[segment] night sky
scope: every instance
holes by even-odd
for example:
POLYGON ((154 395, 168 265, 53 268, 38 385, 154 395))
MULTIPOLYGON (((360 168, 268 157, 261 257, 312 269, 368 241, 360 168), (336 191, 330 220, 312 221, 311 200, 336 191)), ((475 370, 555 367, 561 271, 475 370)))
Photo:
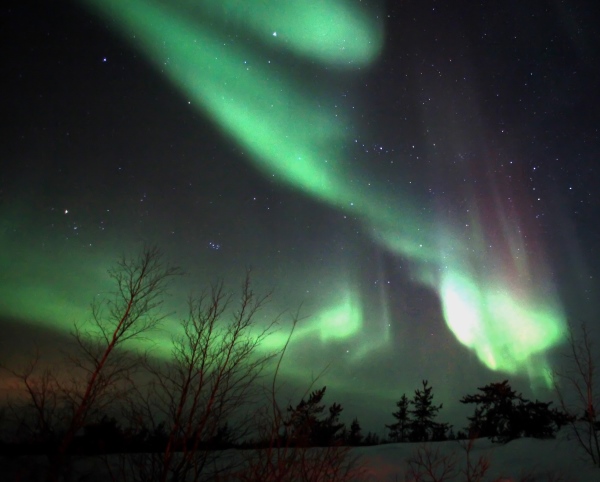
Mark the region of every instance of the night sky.
MULTIPOLYGON (((507 378, 528 397, 551 398, 545 371, 559 366, 565 323, 586 321, 599 343, 598 309, 600 224, 600 57, 596 1, 437 2, 433 1, 171 0, 59 0, 51 2, 21 1, 2 6, 2 126, 0 186, 0 348, 4 361, 18 361, 40 343, 48 352, 64 344, 72 322, 86 318, 92 298, 111 289, 106 272, 122 253, 133 254, 145 243, 159 245, 167 259, 188 273, 174 285, 166 304, 175 312, 154 340, 164 348, 178 317, 184 316, 186 296, 221 278, 235 291, 250 266, 257 291, 274 290, 273 301, 260 316, 260 324, 287 310, 268 350, 282 342, 292 313, 300 307, 303 318, 293 339, 281 376, 287 390, 298 397, 322 369, 330 367, 316 385, 328 385, 327 402, 341 401, 347 422, 357 415, 366 429, 383 432, 398 399, 428 379, 438 401, 445 401, 440 417, 463 426, 458 398, 484 384, 507 378)), ((11 382, 4 374, 0 384, 6 393, 11 382)))

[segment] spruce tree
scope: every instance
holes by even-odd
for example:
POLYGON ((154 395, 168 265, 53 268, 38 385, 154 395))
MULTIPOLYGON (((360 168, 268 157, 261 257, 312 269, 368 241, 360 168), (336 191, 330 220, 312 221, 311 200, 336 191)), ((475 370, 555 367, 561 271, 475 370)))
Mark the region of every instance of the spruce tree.
POLYGON ((325 406, 322 402, 326 389, 324 386, 322 389, 313 391, 309 396, 307 400, 302 399, 296 407, 289 406, 287 410, 289 415, 285 425, 287 429, 287 437, 293 444, 302 445, 310 445, 312 441, 312 435, 321 415, 325 411, 325 406))
POLYGON ((395 424, 385 425, 389 430, 389 434, 388 436, 391 442, 407 442, 411 423, 409 412, 409 406, 411 402, 408 399, 404 393, 400 400, 396 404, 398 410, 392 413, 393 417, 397 420, 395 424))
POLYGON ((325 406, 322 402, 327 387, 323 387, 322 389, 313 391, 309 396, 307 400, 302 399, 300 403, 295 407, 289 406, 287 410, 288 414, 287 420, 284 424, 287 430, 286 433, 289 443, 302 446, 323 446, 336 445, 343 441, 345 428, 344 423, 340 422, 339 418, 343 410, 342 406, 338 403, 334 403, 329 407, 327 416, 324 416, 325 406))
POLYGON ((437 406, 433 404, 433 398, 432 387, 428 385, 428 380, 422 380, 423 389, 416 389, 412 402, 413 409, 408 411, 412 417, 410 424, 410 433, 409 437, 411 441, 428 441, 434 438, 440 439, 440 431, 450 428, 437 423, 434 420, 443 404, 437 406))
POLYGON ((347 441, 348 445, 353 446, 360 446, 363 440, 362 429, 357 418, 354 418, 350 426, 350 430, 347 437, 347 441))
POLYGON ((369 431, 365 437, 363 443, 363 445, 368 446, 379 445, 381 442, 379 435, 375 433, 369 431))
POLYGON ((468 418, 470 422, 468 429, 469 437, 490 437, 493 441, 506 442, 519 436, 516 407, 518 402, 524 402, 522 396, 510 387, 507 379, 502 382, 489 384, 483 387, 478 387, 479 393, 463 397, 459 402, 467 404, 476 404, 474 416, 468 418))
POLYGON ((339 418, 343 409, 341 405, 337 403, 334 403, 328 408, 329 414, 326 419, 317 420, 317 422, 313 427, 311 438, 311 445, 316 446, 328 446, 340 444, 343 440, 343 434, 345 430, 344 423, 340 422, 339 418))
POLYGON ((478 389, 481 393, 466 396, 461 399, 461 403, 476 405, 474 415, 468 418, 470 422, 468 429, 469 437, 490 437, 492 441, 504 443, 519 437, 553 438, 559 428, 569 422, 569 416, 560 410, 550 408, 551 402, 529 401, 510 387, 508 380, 498 383, 492 383, 478 389))

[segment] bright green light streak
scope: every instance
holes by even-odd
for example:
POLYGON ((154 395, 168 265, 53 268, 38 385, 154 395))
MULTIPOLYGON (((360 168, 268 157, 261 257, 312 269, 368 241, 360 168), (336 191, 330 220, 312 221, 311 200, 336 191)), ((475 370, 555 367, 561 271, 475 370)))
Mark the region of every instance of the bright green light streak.
MULTIPOLYGON (((344 202, 343 184, 339 180, 347 174, 336 159, 337 147, 344 138, 344 125, 332 109, 319 110, 292 78, 282 79, 276 70, 243 45, 227 46, 227 36, 212 32, 202 16, 182 15, 175 1, 165 5, 144 1, 89 0, 105 13, 116 16, 129 36, 135 31, 135 41, 167 76, 215 119, 224 129, 253 154, 253 159, 266 174, 296 186, 317 197, 337 205, 344 202)), ((289 42, 273 39, 273 48, 280 48, 281 44, 295 48, 301 48, 315 56, 329 58, 336 50, 346 62, 372 60, 380 45, 380 32, 368 22, 361 21, 357 11, 347 8, 343 2, 336 1, 316 3, 317 7, 304 7, 305 1, 285 2, 245 2, 258 8, 250 16, 251 23, 262 16, 281 23, 292 31, 289 42), (364 48, 365 43, 375 48, 364 48), (345 37, 333 37, 337 33, 345 37), (304 42, 309 37, 313 42, 304 42)), ((217 11, 214 2, 210 2, 201 8, 217 11)), ((226 2, 225 11, 240 2, 226 2)))
MULTIPOLYGON (((294 331, 294 337, 303 340, 307 339, 318 340, 323 343, 339 341, 350 338, 360 333, 363 326, 363 312, 358 291, 348 288, 336 296, 331 296, 331 300, 337 300, 336 304, 329 305, 299 322, 294 331)), ((271 349, 276 349, 284 344, 288 334, 283 328, 267 340, 264 348, 271 349)))
MULTIPOLYGON (((101 11, 120 22, 122 29, 170 79, 251 154, 251 159, 264 173, 327 203, 355 214, 372 230, 373 237, 389 249, 416 262, 419 280, 437 290, 442 301, 447 323, 461 342, 475 350, 482 361, 490 368, 512 372, 525 370, 529 360, 557 342, 557 335, 565 322, 555 300, 527 285, 524 299, 493 278, 493 273, 474 274, 467 268, 473 259, 486 259, 485 240, 454 237, 450 230, 438 232, 436 220, 422 216, 419 210, 404 203, 390 206, 390 198, 364 186, 340 157, 339 147, 346 138, 343 122, 332 109, 319 108, 296 80, 270 68, 251 48, 228 43, 228 20, 236 27, 244 24, 251 42, 260 43, 262 52, 287 50, 337 67, 353 63, 368 64, 380 50, 381 32, 357 10, 342 1, 314 2, 303 1, 275 2, 208 1, 199 5, 188 2, 144 2, 140 0, 87 0, 101 11), (445 258, 449 248, 452 252, 452 263, 445 258)), ((512 249, 518 273, 528 275, 529 266, 525 256, 515 257, 521 244, 513 223, 501 215, 505 243, 512 249)), ((352 337, 360 323, 332 308, 320 322, 337 328, 341 336, 352 337)))
POLYGON ((374 14, 370 20, 357 4, 338 0, 329 0, 325 2, 316 2, 312 0, 205 0, 201 2, 192 1, 180 2, 197 18, 209 17, 213 21, 218 23, 226 19, 228 29, 238 32, 248 30, 254 35, 256 40, 263 42, 268 48, 287 51, 323 62, 329 65, 367 65, 376 57, 382 46, 382 32, 374 14))
POLYGON ((99 293, 105 293, 111 287, 106 282, 106 267, 114 264, 115 260, 87 253, 86 263, 81 264, 81 256, 75 254, 75 250, 70 252, 71 256, 65 256, 63 251, 50 242, 42 243, 12 237, 23 228, 23 222, 3 210, 0 215, 3 224, 14 227, 14 230, 0 230, 0 315, 17 319, 24 316, 33 321, 50 321, 55 326, 67 330, 73 327, 74 321, 82 321, 89 318, 89 301, 99 293), (88 285, 81 280, 94 280, 95 286, 88 285), (82 297, 85 302, 84 306, 81 305, 82 297))
POLYGON ((525 300, 518 300, 502 286, 489 285, 481 288, 475 284, 473 278, 457 271, 444 274, 441 286, 441 296, 445 318, 448 325, 462 344, 474 350, 482 362, 492 369, 499 369, 512 373, 517 373, 530 364, 533 354, 541 353, 560 342, 563 334, 557 308, 543 307, 525 300))
MULTIPOLYGON (((362 310, 358 301, 359 297, 357 293, 352 293, 348 291, 339 304, 335 306, 322 310, 311 324, 312 330, 317 331, 322 342, 326 342, 336 340, 346 339, 358 334, 362 326, 362 310)), ((307 330, 311 330, 310 326, 307 330)))

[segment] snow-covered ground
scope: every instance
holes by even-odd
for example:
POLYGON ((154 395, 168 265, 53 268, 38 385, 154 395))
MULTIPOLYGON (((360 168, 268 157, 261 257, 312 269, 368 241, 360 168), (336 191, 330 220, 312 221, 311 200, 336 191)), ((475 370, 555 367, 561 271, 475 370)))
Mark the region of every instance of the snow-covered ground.
MULTIPOLYGON (((469 453, 472 468, 481 460, 489 463, 489 468, 481 482, 600 482, 600 468, 593 467, 575 441, 564 431, 557 439, 546 440, 532 439, 517 439, 505 445, 493 444, 487 439, 475 440, 469 453)), ((390 444, 352 449, 351 456, 359 456, 365 470, 359 481, 422 482, 437 480, 461 482, 470 480, 466 477, 467 466, 466 442, 449 441, 424 445, 416 443, 390 444), (451 472, 454 476, 441 479, 426 474, 428 468, 439 474, 442 469, 444 460, 454 465, 451 472), (418 454, 428 467, 422 467, 420 476, 415 476, 409 466, 409 461, 418 459, 418 454)), ((43 463, 42 459, 29 457, 16 460, 0 468, 0 480, 42 480, 43 463), (17 479, 14 469, 18 469, 23 478, 17 479)), ((75 462, 71 480, 101 481, 110 479, 106 474, 104 466, 97 457, 87 457, 75 462)), ((227 457, 236 455, 237 450, 228 451, 227 457)), ((472 482, 479 479, 471 478, 472 482)))
MULTIPOLYGON (((491 443, 489 439, 479 439, 474 441, 470 453, 471 465, 475 465, 481 457, 489 462, 489 468, 483 481, 559 482, 600 482, 600 468, 594 466, 584 457, 584 453, 568 433, 562 432, 557 439, 544 440, 536 439, 517 439, 505 445, 491 443)), ((397 481, 416 480, 408 475, 410 470, 406 463, 410 459, 415 459, 420 448, 424 459, 429 454, 440 460, 444 456, 453 454, 456 462, 454 469, 460 475, 447 479, 459 482, 468 480, 464 474, 467 469, 466 442, 449 441, 425 445, 419 444, 392 444, 360 448, 356 451, 361 454, 367 467, 367 481, 397 481)), ((431 477, 423 476, 422 481, 431 481, 431 477)), ((439 463, 438 470, 442 467, 439 463)))

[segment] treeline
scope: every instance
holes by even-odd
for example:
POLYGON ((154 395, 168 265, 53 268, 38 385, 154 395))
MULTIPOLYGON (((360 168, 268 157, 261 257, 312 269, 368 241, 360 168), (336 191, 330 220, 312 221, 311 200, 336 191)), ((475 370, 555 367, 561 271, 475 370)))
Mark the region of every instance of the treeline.
MULTIPOLYGON (((356 417, 348 426, 340 420, 344 409, 339 403, 325 404, 326 387, 309 392, 296 405, 280 406, 277 390, 279 370, 300 314, 293 316, 287 341, 278 352, 263 349, 279 320, 257 322, 257 316, 272 297, 255 293, 248 272, 238 296, 231 295, 220 282, 189 298, 187 315, 168 330, 173 333, 169 360, 147 356, 131 349, 131 341, 149 339, 154 330, 161 328, 165 315, 161 308, 170 281, 182 271, 163 262, 161 250, 147 246, 136 257, 122 257, 108 274, 115 290, 92 302, 90 319, 74 323, 71 333, 74 347, 65 354, 61 365, 44 366, 37 351, 24 366, 0 365, 22 391, 9 400, 5 418, 13 427, 3 434, 0 462, 17 460, 19 454, 43 454, 45 479, 50 482, 66 481, 76 456, 113 453, 125 456, 106 463, 112 480, 150 482, 223 480, 224 472, 230 480, 318 480, 326 472, 328 480, 350 480, 356 467, 348 447, 393 442, 423 442, 462 438, 488 437, 497 442, 507 442, 519 437, 553 437, 561 426, 570 422, 580 444, 596 465, 600 465, 600 447, 593 387, 593 364, 586 331, 581 345, 571 336, 572 358, 579 371, 562 376, 580 395, 584 424, 544 402, 526 400, 505 381, 480 387, 476 393, 465 395, 459 402, 475 406, 466 427, 458 430, 441 420, 442 405, 434 403, 433 389, 425 379, 411 397, 402 394, 391 417, 386 438, 364 432, 356 417), (241 465, 222 456, 227 448, 253 449, 236 452, 245 459, 241 465)), ((27 457, 11 469, 15 480, 29 480, 27 457)), ((558 389, 562 409, 567 409, 562 392, 558 389)))
MULTIPOLYGON (((410 399, 404 393, 396 404, 397 410, 392 413, 393 423, 384 425, 389 433, 383 438, 372 432, 364 432, 357 417, 348 426, 340 420, 343 410, 342 405, 335 402, 328 406, 324 401, 326 387, 313 391, 296 405, 288 405, 282 426, 276 435, 275 446, 298 447, 368 446, 386 443, 421 442, 473 439, 487 437, 494 442, 505 443, 520 437, 554 438, 559 429, 573 421, 573 417, 558 408, 551 408, 551 402, 529 401, 510 387, 508 380, 479 387, 477 393, 465 395, 459 403, 474 405, 474 413, 469 417, 467 426, 455 432, 451 423, 437 421, 444 404, 434 404, 433 388, 425 379, 410 399)), ((112 416, 103 415, 82 427, 69 450, 72 455, 86 455, 116 453, 164 452, 169 445, 170 434, 164 421, 152 426, 136 423, 121 422, 112 416)), ((262 437, 250 436, 241 440, 236 427, 225 422, 197 444, 194 450, 256 449, 274 445, 272 433, 262 437)), ((45 434, 30 432, 27 438, 17 436, 1 442, 2 452, 12 454, 45 454, 63 437, 63 433, 45 434)), ((170 449, 178 452, 192 449, 193 437, 176 439, 170 449)))
POLYGON ((436 421, 443 404, 434 405, 432 388, 425 379, 421 389, 417 389, 411 400, 404 394, 396 404, 397 410, 392 414, 396 422, 385 426, 389 431, 388 437, 390 442, 421 442, 488 437, 494 442, 505 443, 520 437, 547 438, 554 438, 559 429, 573 421, 573 417, 560 409, 551 407, 552 402, 529 401, 510 387, 508 380, 479 387, 478 393, 466 395, 460 399, 460 403, 474 405, 474 414, 468 418, 468 425, 455 433, 452 424, 436 421))
POLYGON ((278 315, 269 321, 260 313, 271 300, 271 293, 256 294, 248 271, 237 296, 228 291, 220 281, 188 297, 188 312, 174 325, 167 327, 172 334, 169 357, 155 357, 135 349, 130 343, 152 339, 155 331, 162 328, 166 313, 161 309, 171 281, 183 271, 164 262, 160 249, 146 246, 136 257, 122 257, 108 273, 114 290, 93 300, 89 319, 76 322, 71 331, 73 343, 60 362, 45 366, 37 350, 23 366, 13 366, 9 360, 0 360, 0 367, 7 372, 18 390, 9 398, 5 421, 12 427, 4 431, 4 441, 0 449, 0 472, 15 480, 36 480, 30 457, 19 457, 23 454, 40 454, 40 468, 35 470, 48 482, 57 482, 75 478, 72 471, 83 454, 117 454, 111 457, 101 457, 107 477, 113 480, 147 482, 227 480, 316 480, 326 469, 329 480, 347 480, 356 468, 345 447, 337 443, 317 452, 308 449, 314 443, 332 443, 337 437, 337 422, 341 407, 334 408, 326 422, 302 428, 300 422, 306 404, 311 405, 326 391, 289 410, 280 405, 277 390, 279 369, 300 315, 291 315, 289 336, 281 349, 273 351, 263 345, 279 327, 278 315), (246 446, 255 450, 239 451, 232 461, 224 448, 246 446))

